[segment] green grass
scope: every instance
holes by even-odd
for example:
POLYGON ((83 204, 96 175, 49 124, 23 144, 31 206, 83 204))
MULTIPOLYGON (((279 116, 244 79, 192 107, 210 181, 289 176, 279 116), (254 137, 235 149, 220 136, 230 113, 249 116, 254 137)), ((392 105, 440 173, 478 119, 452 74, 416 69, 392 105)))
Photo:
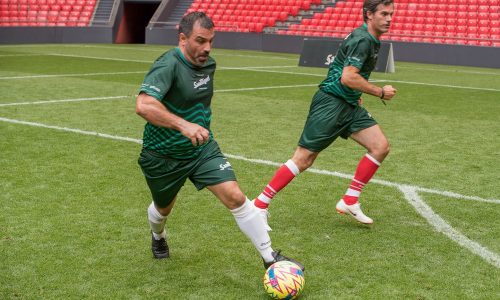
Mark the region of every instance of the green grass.
MULTIPOLYGON (((258 254, 239 230, 231 214, 206 190, 198 192, 189 183, 184 187, 167 225, 172 258, 160 262, 151 258, 146 212, 151 197, 137 163, 139 143, 82 134, 84 130, 140 140, 145 122, 134 113, 135 94, 152 61, 170 46, 118 45, 0 45, 0 163, 0 299, 268 299, 261 284, 264 271, 258 254), (124 98, 66 102, 30 103, 41 101, 104 97, 124 98), (80 133, 45 127, 76 128, 80 133), (39 126, 14 123, 9 120, 32 122, 39 126)), ((376 97, 364 96, 365 106, 379 122, 391 142, 391 153, 362 196, 364 211, 377 222, 370 229, 336 214, 334 206, 347 187, 349 179, 309 172, 303 173, 278 195, 271 208, 272 245, 306 264, 306 286, 302 299, 500 299, 500 270, 497 263, 490 262, 436 230, 409 202, 399 188, 409 184, 417 189, 418 197, 455 230, 492 253, 498 260, 500 255, 499 162, 500 70, 418 64, 397 62, 395 74, 374 73, 371 78, 397 87, 398 95, 385 107, 376 97), (457 193, 474 199, 423 191, 418 188, 457 193)), ((297 67, 298 55, 214 49, 213 56, 218 62, 213 103, 213 131, 223 151, 229 155, 281 163, 289 158, 296 146, 315 87, 277 87, 320 83, 327 69, 297 67), (253 70, 233 70, 239 67, 259 67, 253 70)), ((338 140, 319 156, 313 168, 351 175, 364 151, 352 141, 338 140)), ((257 196, 277 167, 231 157, 241 187, 250 198, 257 196)))

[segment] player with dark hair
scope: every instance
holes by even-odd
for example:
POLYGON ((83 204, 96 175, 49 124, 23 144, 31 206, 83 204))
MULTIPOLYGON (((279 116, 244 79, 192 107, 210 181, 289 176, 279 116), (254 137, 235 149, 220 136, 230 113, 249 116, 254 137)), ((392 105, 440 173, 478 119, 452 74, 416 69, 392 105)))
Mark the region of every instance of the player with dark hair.
POLYGON ((337 137, 347 138, 349 137, 368 150, 359 163, 353 179, 344 196, 336 205, 336 209, 339 213, 352 215, 357 221, 366 224, 370 224, 374 221, 362 212, 358 199, 363 188, 373 176, 382 162, 389 153, 389 143, 378 124, 362 106, 361 94, 365 93, 378 97, 383 100, 391 100, 396 93, 396 89, 389 85, 379 87, 369 82, 369 77, 375 66, 380 45, 380 37, 389 30, 394 10, 393 0, 365 0, 363 7, 364 24, 355 30, 345 38, 337 52, 334 60, 330 65, 326 79, 319 84, 319 89, 313 97, 308 116, 296 150, 291 159, 281 166, 263 191, 254 201, 254 205, 260 209, 261 214, 267 225, 268 207, 273 197, 299 174, 311 166, 321 151, 333 143, 337 137))
POLYGON ((193 12, 184 16, 180 23, 178 47, 166 52, 155 61, 143 82, 136 100, 136 113, 146 120, 143 139, 143 147, 138 160, 152 195, 153 201, 149 206, 147 212, 152 235, 152 251, 155 258, 165 258, 169 257, 165 225, 180 190, 188 178, 199 191, 206 187, 231 211, 240 229, 252 242, 262 257, 266 268, 276 261, 287 260, 297 262, 282 255, 271 248, 271 240, 259 212, 239 188, 233 169, 222 153, 209 128, 212 116, 210 107, 213 94, 213 82, 216 62, 209 56, 214 38, 214 25, 211 19, 201 12, 193 12))

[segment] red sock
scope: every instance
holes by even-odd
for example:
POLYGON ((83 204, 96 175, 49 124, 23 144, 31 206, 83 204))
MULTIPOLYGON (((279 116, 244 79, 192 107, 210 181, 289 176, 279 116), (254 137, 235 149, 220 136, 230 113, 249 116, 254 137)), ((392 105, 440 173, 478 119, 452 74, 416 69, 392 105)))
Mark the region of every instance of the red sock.
POLYGON ((254 205, 259 208, 265 209, 269 206, 270 202, 277 193, 291 182, 299 173, 299 169, 292 160, 289 160, 279 168, 276 172, 274 176, 268 184, 263 191, 254 201, 254 205))
POLYGON ((361 160, 358 165, 353 179, 343 198, 344 202, 348 205, 356 204, 363 188, 370 180, 376 172, 380 165, 381 164, 367 153, 361 160))

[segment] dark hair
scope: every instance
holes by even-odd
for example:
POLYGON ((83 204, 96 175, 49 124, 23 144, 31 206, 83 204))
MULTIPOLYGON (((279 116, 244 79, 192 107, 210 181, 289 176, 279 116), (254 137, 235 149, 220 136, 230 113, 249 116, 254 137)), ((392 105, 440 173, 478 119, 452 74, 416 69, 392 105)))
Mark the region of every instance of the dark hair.
POLYGON ((363 18, 365 23, 368 19, 367 13, 370 12, 375 13, 379 4, 383 4, 385 6, 393 4, 393 0, 365 0, 363 6, 363 18))
POLYGON ((178 30, 179 34, 182 33, 188 37, 191 35, 193 28, 194 25, 198 20, 201 27, 207 29, 211 29, 215 26, 214 25, 213 21, 203 12, 193 12, 186 14, 180 21, 178 30))

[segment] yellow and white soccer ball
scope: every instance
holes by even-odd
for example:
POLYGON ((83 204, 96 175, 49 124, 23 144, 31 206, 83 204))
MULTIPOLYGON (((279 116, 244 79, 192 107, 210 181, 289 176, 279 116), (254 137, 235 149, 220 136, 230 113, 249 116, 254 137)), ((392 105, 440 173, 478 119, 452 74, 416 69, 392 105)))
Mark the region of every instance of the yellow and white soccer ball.
POLYGON ((305 281, 304 273, 297 264, 289 261, 279 261, 270 266, 265 273, 263 281, 266 292, 272 299, 297 299, 304 289, 305 281))

